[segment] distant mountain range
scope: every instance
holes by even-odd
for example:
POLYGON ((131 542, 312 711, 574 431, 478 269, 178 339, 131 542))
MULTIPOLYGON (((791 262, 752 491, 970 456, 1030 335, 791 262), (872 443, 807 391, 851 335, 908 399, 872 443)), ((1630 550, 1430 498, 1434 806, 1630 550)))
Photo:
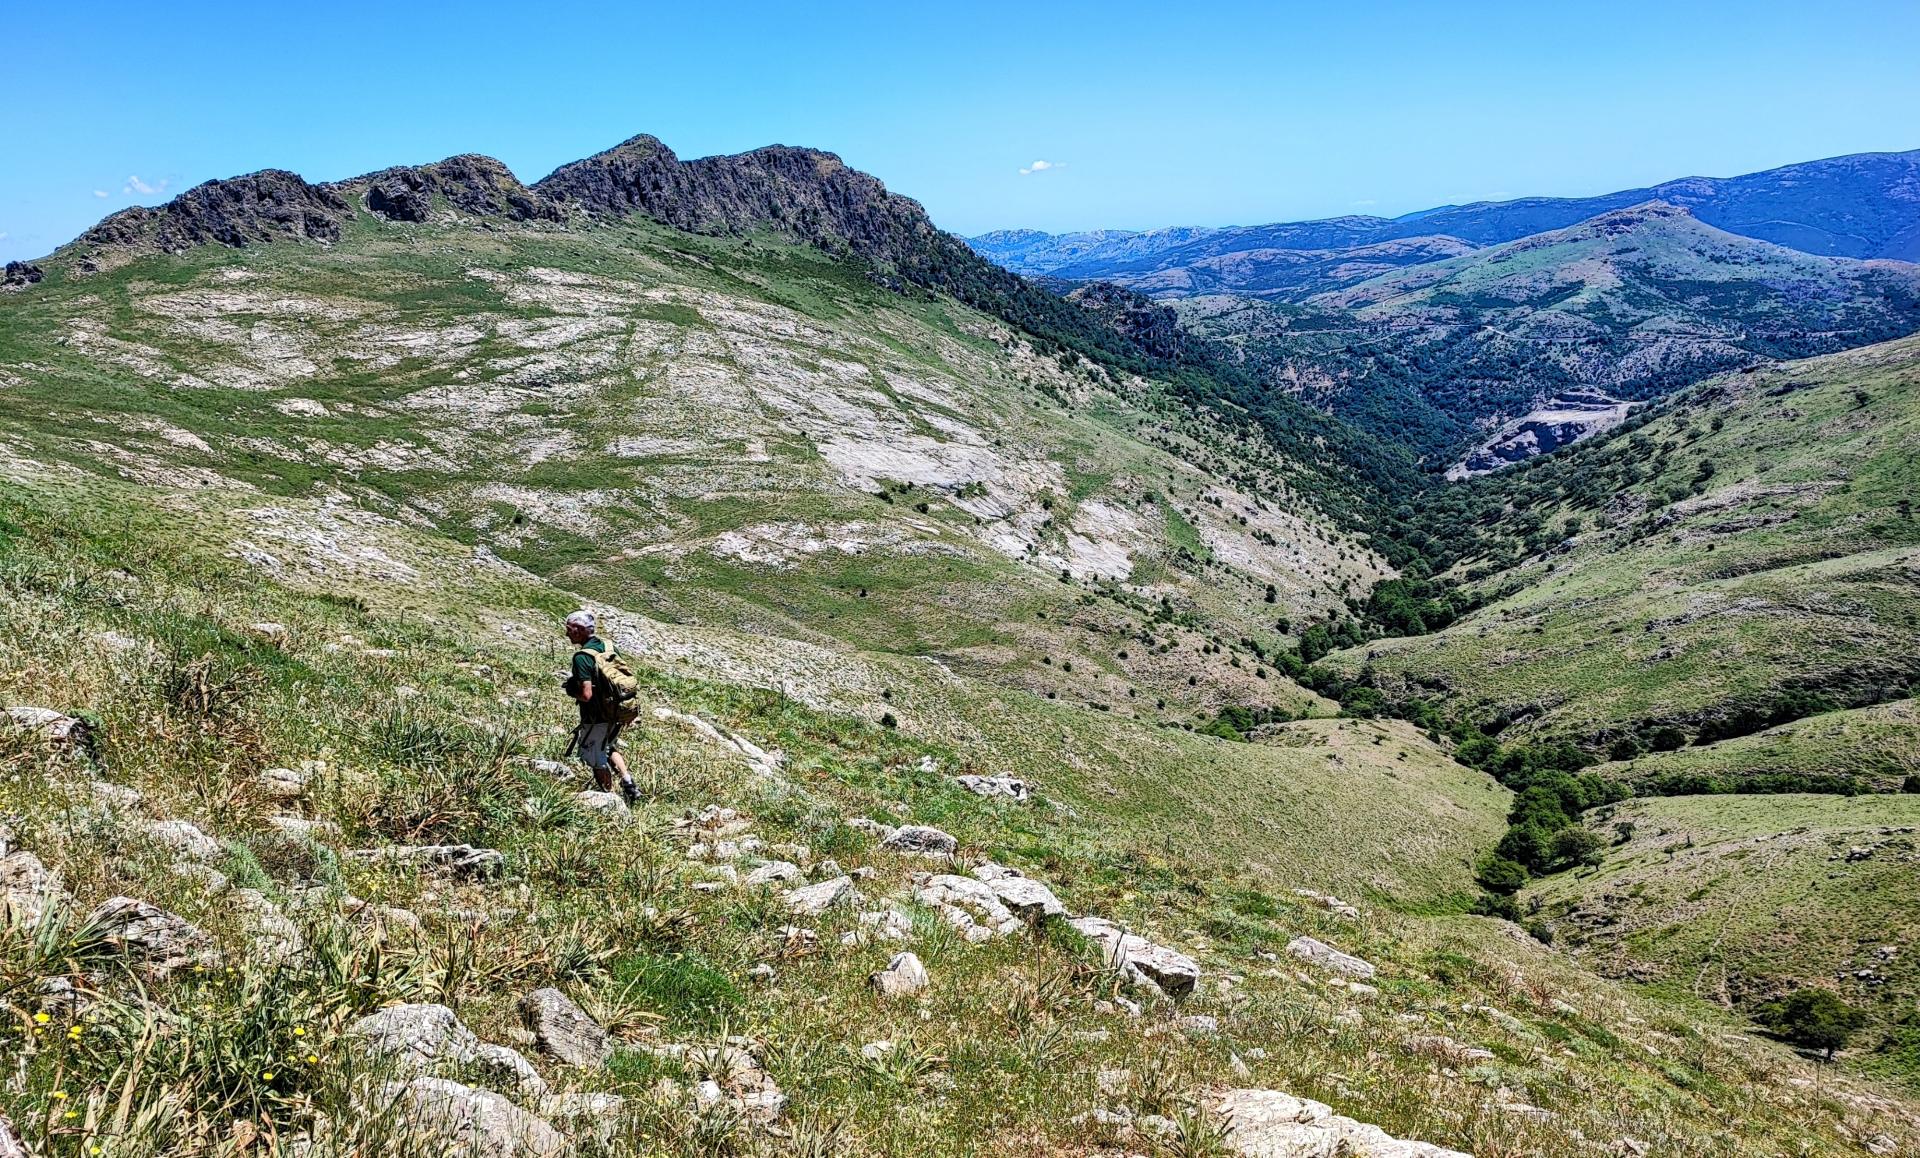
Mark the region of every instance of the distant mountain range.
POLYGON ((1823 256, 1920 261, 1920 150, 1895 153, 1865 153, 1804 163, 1731 178, 1694 177, 1589 198, 1535 198, 1439 207, 1389 219, 1363 215, 1246 227, 1164 229, 1141 232, 1108 230, 1054 235, 1031 230, 1002 230, 969 239, 974 250, 1015 272, 1077 280, 1108 279, 1159 297, 1222 292, 1295 300, 1368 279, 1395 267, 1426 262, 1576 224, 1608 212, 1657 201, 1687 209, 1701 221, 1728 232, 1823 256))

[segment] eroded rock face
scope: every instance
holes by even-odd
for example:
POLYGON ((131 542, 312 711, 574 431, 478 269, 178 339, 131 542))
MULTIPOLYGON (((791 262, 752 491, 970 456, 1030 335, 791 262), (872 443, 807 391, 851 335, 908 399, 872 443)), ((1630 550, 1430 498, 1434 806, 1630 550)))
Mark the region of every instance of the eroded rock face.
POLYGON ((956 783, 977 795, 992 797, 1003 797, 1019 802, 1027 802, 1031 797, 1031 789, 1026 781, 1013 777, 990 777, 974 775, 962 775, 955 778, 956 783))
POLYGON ((339 185, 342 191, 364 186, 364 203, 369 211, 386 220, 415 223, 428 221, 437 195, 451 211, 476 217, 505 219, 510 221, 559 220, 564 216, 560 208, 526 188, 502 162, 483 155, 467 154, 422 166, 405 166, 385 170, 339 185))
POLYGON ((918 992, 930 984, 930 978, 922 962, 913 952, 902 952, 894 956, 887 967, 870 975, 868 983, 883 999, 908 996, 918 992))
POLYGON ((447 1079, 418 1077, 403 1083, 392 1083, 382 1088, 375 1112, 392 1112, 397 1125, 422 1145, 413 1152, 443 1154, 465 1158, 557 1158, 568 1150, 567 1139, 544 1120, 520 1108, 501 1094, 473 1088, 447 1079))
POLYGON ((931 857, 943 857, 952 855, 958 848, 958 839, 943 831, 929 826, 910 825, 895 830, 881 842, 881 847, 889 851, 931 857))
POLYGON ((11 921, 26 924, 37 923, 48 908, 65 902, 68 898, 58 874, 49 869, 32 853, 21 850, 12 852, 0 858, 0 926, 11 921))
POLYGON ((1473 1158, 1472 1155, 1423 1142, 1395 1139, 1376 1126, 1335 1114, 1327 1105, 1272 1090, 1238 1089, 1225 1091, 1214 1100, 1215 1113, 1228 1125, 1229 1143, 1244 1158, 1473 1158))
POLYGON ((1070 921, 1074 928, 1101 946, 1104 957, 1108 964, 1123 971, 1133 984, 1148 986, 1171 997, 1179 997, 1193 992, 1201 974, 1200 965, 1190 957, 1132 934, 1124 932, 1107 920, 1095 916, 1070 921))
POLYGON ((409 1075, 423 1073, 442 1063, 459 1065, 475 1061, 480 1047, 479 1041, 450 1008, 435 1004, 403 1004, 384 1009, 360 1019, 349 1027, 348 1034, 362 1042, 371 1054, 391 1062, 399 1072, 409 1075))
POLYGON ((1348 977, 1369 981, 1377 972, 1373 965, 1359 958, 1338 950, 1314 938, 1304 936, 1293 939, 1287 946, 1288 953, 1299 959, 1348 977))
POLYGON ((521 1002, 521 1012, 541 1051, 569 1065, 596 1066, 604 1064, 612 1050, 606 1030, 557 988, 543 988, 527 995, 521 1002))
POLYGON ((31 706, 7 707, 0 716, 0 722, 21 731, 30 733, 50 744, 63 746, 85 744, 89 728, 83 720, 50 709, 31 706))
POLYGON ((358 860, 432 870, 445 870, 459 879, 487 879, 498 875, 505 869, 505 855, 495 850, 478 848, 468 845, 442 845, 438 846, 392 846, 376 849, 354 850, 348 854, 358 860))
POLYGON ((158 208, 134 207, 112 215, 82 235, 76 245, 93 248, 178 253, 207 242, 239 247, 277 240, 300 239, 329 243, 338 241, 353 211, 345 199, 327 187, 310 184, 292 172, 270 169, 243 176, 205 182, 158 208))
POLYGON ((115 897, 95 909, 87 918, 86 925, 105 941, 152 971, 163 972, 190 964, 203 964, 212 960, 211 940, 203 931, 180 917, 144 901, 126 897, 115 897))
POLYGON ((0 292, 17 292, 41 281, 44 276, 42 269, 35 265, 14 261, 8 261, 0 272, 0 292))
POLYGON ((986 883, 997 898, 1016 916, 1030 924, 1037 924, 1051 917, 1064 917, 1068 912, 1048 886, 1039 881, 1024 877, 1001 876, 986 883))

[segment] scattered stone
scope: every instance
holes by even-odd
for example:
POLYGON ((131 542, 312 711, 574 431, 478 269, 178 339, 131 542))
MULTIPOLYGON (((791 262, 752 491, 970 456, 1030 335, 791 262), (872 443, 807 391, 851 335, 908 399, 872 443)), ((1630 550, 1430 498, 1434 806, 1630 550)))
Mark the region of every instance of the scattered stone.
POLYGON ((349 1036, 359 1040, 372 1055, 391 1062, 400 1074, 414 1077, 442 1064, 461 1065, 472 1063, 478 1056, 480 1042, 449 1007, 435 1004, 405 1004, 392 1006, 356 1020, 347 1030, 349 1036))
POLYGON ((528 760, 529 765, 533 771, 562 780, 571 779, 574 775, 574 766, 562 761, 538 758, 528 760))
POLYGON ((1415 1035, 1402 1039, 1401 1047, 1413 1055, 1428 1057, 1451 1066, 1460 1066, 1495 1059, 1495 1054, 1488 1050, 1468 1046, 1444 1035, 1415 1035))
POLYGON ((58 874, 49 869, 33 854, 20 849, 0 857, 0 929, 11 923, 30 925, 38 923, 47 910, 67 903, 69 899, 58 874))
POLYGON ((851 817, 846 820, 846 827, 868 834, 878 840, 883 841, 892 836, 897 830, 894 826, 888 825, 863 817, 851 817))
POLYGON ((438 845, 434 846, 390 846, 376 849, 354 850, 347 854, 356 860, 422 869, 439 869, 451 872, 455 877, 467 879, 484 879, 499 875, 505 869, 506 857, 496 850, 478 848, 468 845, 438 845))
POLYGON ((267 825, 281 834, 295 839, 318 843, 340 839, 342 834, 338 825, 330 821, 289 816, 274 816, 268 818, 267 825))
POLYGON ((1201 1014, 1181 1017, 1177 1024, 1181 1030, 1191 1036, 1213 1036, 1219 1034, 1219 1023, 1217 1017, 1201 1014))
POLYGON ((896 1046, 889 1040, 880 1040, 865 1044, 860 1051, 862 1056, 865 1060, 877 1062, 892 1052, 896 1046))
POLYGON ((762 984, 772 984, 777 978, 777 970, 769 963, 758 963, 750 970, 748 975, 750 980, 762 984))
POLYGON ((0 715, 0 722, 7 723, 19 731, 33 734, 35 738, 50 745, 62 747, 81 746, 87 742, 91 729, 85 721, 50 709, 28 706, 7 707, 0 715))
POLYGON ((573 799, 586 812, 600 819, 621 823, 627 822, 631 817, 630 808, 618 794, 593 790, 576 792, 573 799))
POLYGON ((837 906, 853 903, 857 893, 852 878, 845 876, 840 876, 820 883, 790 890, 783 894, 783 899, 790 912, 802 916, 818 916, 837 906))
POLYGON ((204 862, 218 858, 222 851, 220 844, 192 823, 182 820, 153 820, 145 823, 141 829, 149 839, 184 859, 204 862))
POLYGON ((803 865, 809 863, 812 858, 811 849, 805 845, 794 843, 777 843, 770 846, 767 850, 771 855, 803 865))
POLYGON ((909 996, 927 987, 930 983, 930 978, 920 959, 913 952, 902 952, 894 956, 887 967, 870 975, 867 982, 882 999, 909 996))
POLYGON ((894 941, 908 940, 912 933, 912 919, 898 909, 888 908, 860 914, 858 920, 863 927, 862 932, 876 939, 894 941))
POLYGON ((1473 1158, 1467 1154, 1422 1142, 1397 1140, 1377 1127, 1335 1114, 1328 1105, 1271 1090, 1237 1089, 1222 1092, 1214 1101, 1215 1116, 1227 1126, 1229 1145, 1244 1158, 1332 1158, 1335 1154, 1357 1158, 1473 1158))
POLYGON ((1018 876, 1001 876, 986 883, 997 898, 1016 916, 1030 924, 1038 924, 1051 917, 1063 917, 1067 915, 1066 908, 1046 885, 1038 881, 1018 876))
POLYGON ((375 1108, 376 1113, 389 1108, 412 1136, 439 1144, 432 1152, 455 1154, 465 1158, 557 1158, 568 1150, 567 1139, 544 1120, 524 1110, 500 1094, 473 1088, 445 1078, 417 1077, 404 1083, 390 1083, 381 1089, 382 1106, 375 1108))
POLYGON ((286 625, 275 622, 258 622, 249 625, 248 631, 265 639, 273 641, 283 641, 289 637, 290 633, 286 625))
POLYGON ((533 1102, 546 1097, 550 1091, 549 1084, 529 1061, 516 1050, 504 1045, 486 1043, 477 1046, 471 1064, 486 1080, 489 1086, 512 1094, 523 1102, 533 1102))
POLYGON ((1301 936, 1288 943, 1287 951, 1295 957, 1348 977, 1364 980, 1371 980, 1377 971, 1373 965, 1357 957, 1342 952, 1311 937, 1301 936))
POLYGON ((96 908, 87 918, 85 927, 92 934, 158 973, 163 973, 185 965, 210 963, 213 958, 210 939, 204 932, 182 918, 144 901, 122 896, 113 898, 96 908))
POLYGON ((307 772, 288 768, 270 768, 258 773, 254 783, 269 800, 281 803, 291 803, 304 798, 310 786, 311 778, 307 772))
POLYGON ((881 841, 881 847, 889 851, 919 856, 944 858, 952 855, 958 848, 958 839, 943 831, 929 826, 909 825, 896 830, 881 841))
POLYGON ((1019 802, 1027 802, 1031 796, 1030 786, 1023 780, 1012 777, 986 777, 974 775, 963 775, 955 778, 957 784, 978 795, 992 797, 1004 797, 1019 802))
POLYGON ((1109 921, 1094 916, 1070 921, 1075 929, 1101 946, 1103 957, 1108 965, 1121 971, 1130 983, 1175 997, 1192 993, 1201 975, 1200 966, 1192 958, 1133 934, 1125 933, 1109 921))
POLYGON ((535 1035, 537 1046, 543 1052, 569 1065, 596 1066, 603 1065, 611 1052, 611 1046, 605 1030, 558 989, 549 987, 537 990, 523 998, 521 1005, 522 1016, 535 1035))
POLYGON ((804 874, 798 865, 784 861, 770 861, 752 870, 745 878, 745 884, 752 886, 760 886, 773 883, 791 881, 803 879, 804 874))
POLYGON ((985 940, 997 935, 1011 935, 1022 927, 1021 922, 999 898, 990 884, 973 878, 947 874, 931 875, 916 892, 916 899, 935 908, 970 940, 985 940))

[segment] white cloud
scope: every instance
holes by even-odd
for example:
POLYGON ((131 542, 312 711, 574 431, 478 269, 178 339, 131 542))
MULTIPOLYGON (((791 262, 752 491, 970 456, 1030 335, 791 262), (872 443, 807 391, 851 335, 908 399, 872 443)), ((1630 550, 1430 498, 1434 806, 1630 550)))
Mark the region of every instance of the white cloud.
POLYGON ((97 198, 107 198, 109 195, 108 191, 95 189, 92 194, 97 198))
POLYGON ((166 179, 162 179, 156 184, 149 184, 136 175, 127 177, 127 182, 122 191, 124 195, 151 195, 164 192, 170 182, 166 179))
POLYGON ((1029 166, 1019 169, 1020 175, 1029 175, 1063 167, 1061 164, 1044 160, 1035 160, 1029 166))

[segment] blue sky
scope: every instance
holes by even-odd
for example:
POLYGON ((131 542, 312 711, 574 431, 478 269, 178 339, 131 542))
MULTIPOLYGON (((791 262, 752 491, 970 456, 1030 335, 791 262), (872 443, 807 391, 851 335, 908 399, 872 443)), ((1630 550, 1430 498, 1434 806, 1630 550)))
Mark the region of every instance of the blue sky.
POLYGON ((1447 202, 1534 194, 1585 195, 1692 174, 1727 175, 1840 153, 1920 147, 1920 2, 1734 3, 1255 3, 675 4, 495 3, 356 5, 0 1, 0 36, 10 73, 0 104, 0 259, 42 255, 115 208, 156 203, 201 180, 277 166, 319 181, 473 150, 501 157, 526 181, 641 131, 658 135, 684 157, 784 142, 826 148, 924 202, 940 225, 966 234, 1013 226, 1065 229, 1263 222, 1365 212, 1390 215, 1447 202))

